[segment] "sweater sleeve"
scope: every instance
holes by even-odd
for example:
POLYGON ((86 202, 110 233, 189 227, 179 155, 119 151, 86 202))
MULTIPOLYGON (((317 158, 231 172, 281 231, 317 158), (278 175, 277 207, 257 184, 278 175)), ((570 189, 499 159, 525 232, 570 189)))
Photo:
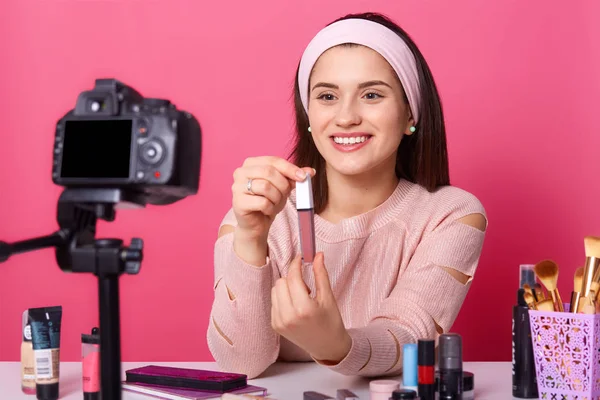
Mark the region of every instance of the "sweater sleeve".
POLYGON ((484 240, 485 231, 458 220, 462 217, 475 212, 486 216, 478 201, 475 208, 451 212, 436 228, 424 236, 416 248, 411 260, 388 297, 381 304, 367 326, 347 330, 352 339, 351 349, 345 358, 337 364, 333 365, 322 364, 344 375, 376 376, 397 375, 402 371, 402 346, 407 343, 416 343, 418 339, 425 338, 438 339, 438 326, 445 333, 452 327, 469 289, 477 267, 484 240), (447 271, 453 269, 469 278, 466 283, 462 283, 447 271))
MULTIPOLYGON (((265 371, 277 359, 279 352, 279 338, 271 325, 271 289, 278 274, 274 261, 267 257, 266 264, 259 267, 248 264, 238 257, 233 248, 233 232, 222 236, 216 241, 214 249, 214 299, 211 310, 207 333, 208 347, 220 368, 224 371, 247 374, 250 380, 265 371)), ((221 225, 228 224, 236 226, 230 210, 221 225)))

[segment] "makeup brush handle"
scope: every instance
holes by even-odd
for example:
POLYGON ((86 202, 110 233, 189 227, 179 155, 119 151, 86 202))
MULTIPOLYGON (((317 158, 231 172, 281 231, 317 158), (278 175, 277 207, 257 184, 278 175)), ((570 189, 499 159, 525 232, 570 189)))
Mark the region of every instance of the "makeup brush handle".
POLYGON ((577 313, 577 312, 579 305, 580 293, 578 292, 573 291, 571 294, 570 305, 570 313, 577 313))
POLYGON ((591 287, 596 270, 598 266, 598 259, 594 257, 586 257, 586 260, 582 282, 581 296, 587 296, 591 287))
POLYGON ((564 312, 564 308, 559 294, 558 289, 555 289, 550 292, 551 293, 552 301, 553 301, 555 310, 560 312, 564 312))

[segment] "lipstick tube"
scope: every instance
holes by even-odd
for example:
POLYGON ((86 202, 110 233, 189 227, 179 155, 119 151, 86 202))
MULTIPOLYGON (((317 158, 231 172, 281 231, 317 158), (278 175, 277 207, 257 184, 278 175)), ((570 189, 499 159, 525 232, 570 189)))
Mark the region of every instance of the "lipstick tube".
POLYGON ((428 339, 420 339, 418 342, 418 393, 421 400, 435 400, 435 341, 428 339))
POLYGON ((308 174, 304 181, 296 182, 296 206, 298 214, 299 232, 300 247, 303 262, 308 263, 313 262, 316 253, 316 249, 314 227, 314 205, 311 178, 308 174))

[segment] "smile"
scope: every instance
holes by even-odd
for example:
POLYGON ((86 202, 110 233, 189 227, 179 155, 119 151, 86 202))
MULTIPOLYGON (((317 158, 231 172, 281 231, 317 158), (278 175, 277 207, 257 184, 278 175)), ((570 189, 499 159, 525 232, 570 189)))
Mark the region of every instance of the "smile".
POLYGON ((353 152, 362 148, 367 145, 371 141, 372 135, 366 134, 355 134, 349 135, 332 135, 330 138, 332 139, 333 147, 342 152, 353 152))
POLYGON ((342 144, 346 145, 351 144, 362 143, 369 139, 370 136, 349 137, 342 137, 334 136, 333 138, 334 142, 338 144, 342 144))

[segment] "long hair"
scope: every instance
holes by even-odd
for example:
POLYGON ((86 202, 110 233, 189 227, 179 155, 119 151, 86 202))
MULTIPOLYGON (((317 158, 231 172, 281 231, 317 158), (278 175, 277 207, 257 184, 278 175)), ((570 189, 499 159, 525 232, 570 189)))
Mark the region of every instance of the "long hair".
MULTIPOLYGON (((421 104, 416 105, 420 111, 420 116, 414 133, 403 138, 398 149, 395 170, 397 178, 407 180, 420 185, 429 191, 433 191, 442 186, 450 184, 445 125, 441 103, 435 82, 426 61, 414 42, 405 31, 387 17, 377 13, 363 13, 359 14, 349 14, 330 23, 351 18, 361 18, 380 23, 396 33, 403 39, 414 55, 420 83, 420 90, 421 104)), ((295 110, 296 130, 293 140, 293 148, 287 159, 301 167, 309 166, 316 169, 317 173, 313 180, 313 190, 315 213, 321 212, 328 202, 328 188, 325 167, 325 161, 316 147, 310 133, 308 116, 302 105, 298 83, 298 67, 296 74, 293 92, 295 110)))

